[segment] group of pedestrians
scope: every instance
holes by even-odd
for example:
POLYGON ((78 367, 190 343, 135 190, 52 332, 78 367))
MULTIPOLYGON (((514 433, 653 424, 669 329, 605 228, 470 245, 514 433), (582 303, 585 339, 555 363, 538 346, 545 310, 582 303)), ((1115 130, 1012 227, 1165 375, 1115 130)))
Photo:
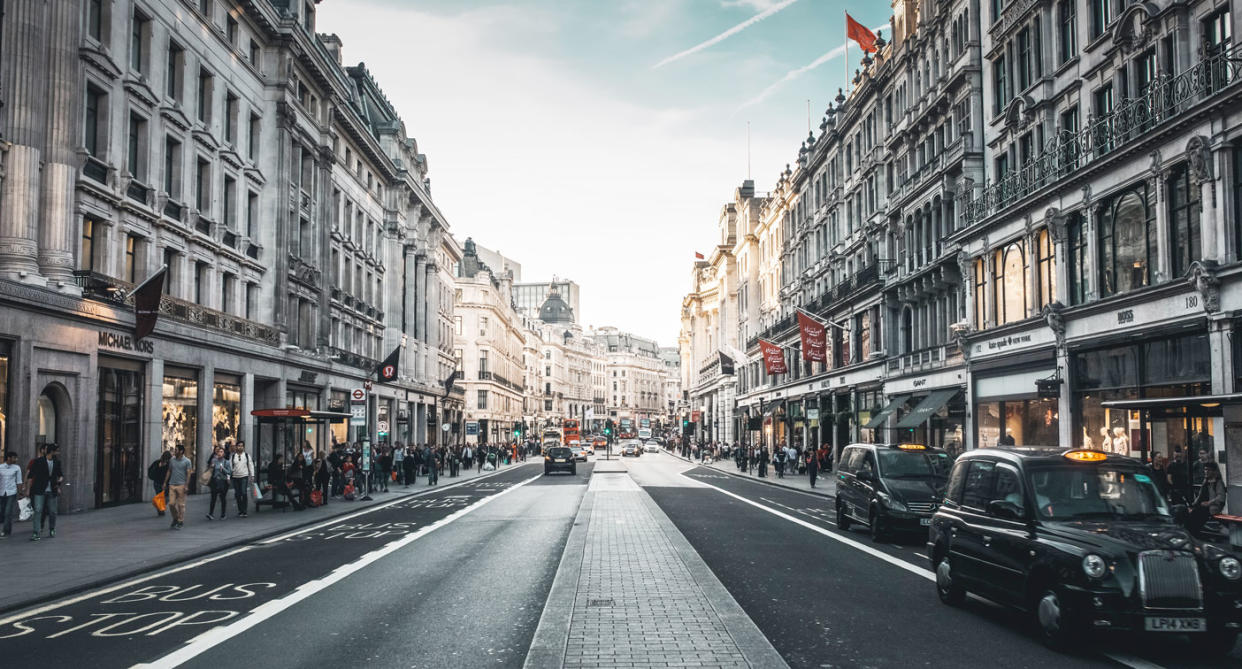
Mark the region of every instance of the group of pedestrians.
POLYGON ((64 479, 63 468, 59 455, 59 444, 51 443, 39 446, 37 455, 28 462, 24 480, 16 451, 5 451, 3 463, 0 467, 0 539, 12 536, 14 519, 18 517, 21 500, 28 499, 31 507, 31 518, 33 526, 31 541, 40 541, 43 525, 47 526, 49 538, 55 538, 58 501, 64 479))

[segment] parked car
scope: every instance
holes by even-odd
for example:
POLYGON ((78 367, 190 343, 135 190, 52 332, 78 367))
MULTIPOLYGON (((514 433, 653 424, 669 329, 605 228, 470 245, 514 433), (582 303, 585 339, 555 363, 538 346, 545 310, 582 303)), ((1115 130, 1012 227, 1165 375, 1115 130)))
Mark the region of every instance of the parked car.
POLYGON ((581 461, 585 462, 588 458, 587 453, 584 447, 576 443, 569 447, 573 455, 573 458, 577 461, 581 461))
POLYGON ((554 446, 547 446, 544 450, 544 474, 546 475, 556 471, 566 471, 572 474, 576 474, 576 460, 570 448, 563 446, 558 445, 554 446))
POLYGON ((962 454, 952 468, 942 506, 934 515, 929 531, 928 552, 940 600, 953 606, 962 603, 968 592, 1026 611, 1050 646, 1063 646, 1072 641, 1118 631, 1160 635, 1168 633, 1190 634, 1195 651, 1222 656, 1232 649, 1242 628, 1242 563, 1235 555, 1214 545, 1200 542, 1180 525, 1186 507, 1169 508, 1153 480, 1154 473, 1140 461, 1099 451, 1044 448, 985 448, 962 454))
POLYGON ((867 524, 875 541, 885 541, 893 533, 924 533, 943 494, 948 468, 949 455, 941 449, 929 448, 921 444, 852 444, 843 449, 837 476, 837 494, 835 503, 838 529, 847 530, 855 523, 867 524))

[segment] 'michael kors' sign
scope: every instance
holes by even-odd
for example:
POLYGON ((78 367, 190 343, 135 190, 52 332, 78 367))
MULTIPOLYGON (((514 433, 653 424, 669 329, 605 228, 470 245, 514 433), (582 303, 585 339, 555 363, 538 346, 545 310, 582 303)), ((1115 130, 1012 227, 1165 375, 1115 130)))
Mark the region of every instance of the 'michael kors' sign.
POLYGON ((153 354, 154 350, 153 342, 147 339, 135 341, 133 335, 115 333, 101 329, 98 333, 98 347, 149 354, 153 354))

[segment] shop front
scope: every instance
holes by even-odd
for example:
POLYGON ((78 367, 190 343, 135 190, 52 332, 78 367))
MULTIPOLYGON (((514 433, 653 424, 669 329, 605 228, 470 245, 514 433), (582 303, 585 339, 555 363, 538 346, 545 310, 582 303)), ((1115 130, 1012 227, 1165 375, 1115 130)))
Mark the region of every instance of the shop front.
POLYGON ((1193 462, 1202 447, 1215 454, 1217 437, 1214 418, 1220 418, 1220 403, 1205 400, 1202 405, 1193 398, 1211 396, 1211 354, 1208 335, 1202 331, 1174 336, 1163 336, 1091 349, 1077 350, 1072 353, 1073 374, 1074 446, 1146 458, 1161 454, 1173 462, 1193 462), (1147 405, 1153 410, 1142 410, 1147 405))
POLYGON ((108 506, 141 501, 143 492, 142 465, 143 461, 142 418, 144 403, 145 363, 123 358, 99 355, 96 417, 96 459, 95 506, 108 506))
POLYGON ((964 389, 959 387, 949 387, 912 395, 903 409, 898 412, 898 419, 894 426, 894 436, 898 442, 923 444, 929 447, 942 448, 952 456, 958 455, 963 451, 966 416, 964 389))
POLYGON ((904 394, 890 397, 885 404, 881 390, 874 390, 859 393, 858 399, 859 409, 860 441, 867 443, 893 443, 895 439, 894 428, 890 428, 887 424, 890 417, 906 406, 912 395, 904 394))
POLYGON ((996 360, 974 373, 974 401, 975 447, 994 447, 999 445, 1060 446, 1060 386, 1054 350, 1045 350, 1028 353, 1008 360, 996 360), (1053 388, 1053 393, 1041 393, 1041 388, 1053 388))
POLYGON ((10 413, 9 402, 9 371, 11 367, 12 343, 7 340, 0 340, 0 454, 10 450, 8 438, 8 426, 10 413))

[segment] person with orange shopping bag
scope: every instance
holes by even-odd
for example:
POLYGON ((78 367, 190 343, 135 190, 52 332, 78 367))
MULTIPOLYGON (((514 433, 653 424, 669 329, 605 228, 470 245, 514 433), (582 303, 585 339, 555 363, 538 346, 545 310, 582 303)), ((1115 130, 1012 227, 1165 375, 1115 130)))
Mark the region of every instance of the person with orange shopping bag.
POLYGON ((147 471, 148 477, 151 481, 154 489, 154 495, 152 503, 156 510, 158 516, 164 516, 166 508, 166 493, 164 487, 164 482, 167 477, 168 463, 171 459, 172 455, 170 451, 164 451, 158 459, 152 462, 147 471))

